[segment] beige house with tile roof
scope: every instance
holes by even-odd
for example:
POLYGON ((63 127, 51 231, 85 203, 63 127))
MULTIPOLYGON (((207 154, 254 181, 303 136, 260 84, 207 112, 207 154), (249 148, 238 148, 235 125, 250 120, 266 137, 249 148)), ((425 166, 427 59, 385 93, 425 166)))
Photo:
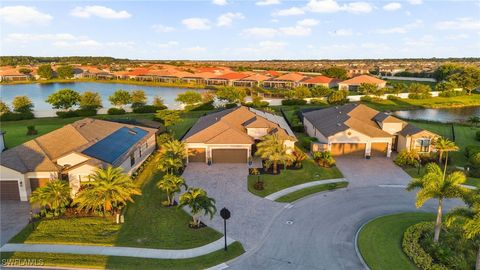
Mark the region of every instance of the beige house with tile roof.
POLYGON ((320 150, 326 150, 331 151, 333 155, 356 155, 364 157, 377 156, 385 156, 390 157, 392 151, 410 150, 414 149, 421 153, 427 153, 435 150, 433 146, 433 141, 438 135, 428 131, 416 127, 386 113, 380 112, 362 104, 357 104, 351 103, 341 106, 336 106, 323 109, 309 110, 303 111, 303 120, 305 131, 309 136, 317 138, 319 143, 316 147, 320 150))
POLYGON ((109 165, 122 168, 125 172, 130 174, 138 168, 141 164, 156 148, 156 137, 157 129, 89 118, 85 118, 43 135, 1 153, 0 164, 0 198, 6 199, 27 201, 30 193, 36 188, 54 179, 68 179, 72 190, 72 195, 75 195, 83 181, 89 181, 89 176, 97 167, 105 167, 109 165))
POLYGON ((206 162, 210 161, 213 163, 246 163, 253 154, 255 150, 254 144, 267 134, 277 134, 287 147, 288 151, 293 150, 296 138, 283 117, 250 108, 244 106, 240 106, 235 108, 225 110, 209 114, 200 118, 197 122, 187 133, 182 140, 187 144, 187 148, 193 155, 188 158, 188 162, 206 162))

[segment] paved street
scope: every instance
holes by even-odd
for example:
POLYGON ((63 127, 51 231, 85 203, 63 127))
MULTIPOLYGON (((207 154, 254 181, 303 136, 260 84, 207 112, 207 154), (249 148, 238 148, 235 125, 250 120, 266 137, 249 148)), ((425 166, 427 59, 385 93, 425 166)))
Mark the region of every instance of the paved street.
POLYGON ((15 235, 28 224, 29 215, 30 211, 30 206, 28 202, 8 201, 1 201, 0 206, 0 213, 1 211, 0 222, 1 231, 0 240, 0 246, 6 243, 9 239, 15 235))

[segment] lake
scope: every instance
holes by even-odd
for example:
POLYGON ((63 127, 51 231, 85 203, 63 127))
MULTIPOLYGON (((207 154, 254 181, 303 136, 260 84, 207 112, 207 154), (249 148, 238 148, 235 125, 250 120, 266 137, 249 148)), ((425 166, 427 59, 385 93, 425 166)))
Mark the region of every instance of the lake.
MULTIPOLYGON (((168 87, 144 86, 116 83, 74 82, 76 83, 62 83, 40 84, 27 84, 5 85, 0 85, 0 96, 2 100, 8 104, 10 104, 14 97, 20 95, 25 95, 29 97, 35 105, 34 109, 36 116, 55 116, 54 110, 51 109, 51 105, 45 102, 45 101, 49 95, 60 89, 69 88, 77 91, 81 93, 87 91, 97 92, 101 95, 104 108, 113 107, 108 100, 108 97, 115 91, 119 89, 128 90, 136 90, 140 89, 145 91, 149 103, 152 101, 154 96, 159 96, 163 98, 165 105, 171 108, 177 108, 181 105, 175 101, 175 99, 179 93, 183 93, 190 89, 168 87)), ((194 90, 201 93, 207 90, 194 90)))
POLYGON ((475 115, 480 116, 480 106, 473 106, 471 107, 450 108, 430 109, 418 109, 414 110, 398 111, 392 112, 392 114, 406 119, 426 120, 430 121, 443 122, 465 122, 470 116, 475 115))

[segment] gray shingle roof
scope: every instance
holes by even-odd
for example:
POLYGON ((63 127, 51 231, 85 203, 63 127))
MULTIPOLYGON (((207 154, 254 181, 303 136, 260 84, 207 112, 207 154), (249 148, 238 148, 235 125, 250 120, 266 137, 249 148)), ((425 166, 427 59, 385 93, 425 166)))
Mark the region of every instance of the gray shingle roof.
POLYGON ((424 130, 422 129, 417 127, 411 124, 408 124, 398 133, 404 136, 413 135, 418 133, 424 130))
POLYGON ((335 134, 339 132, 347 130, 349 127, 344 123, 351 117, 347 114, 352 111, 358 104, 351 103, 341 106, 336 106, 302 113, 305 118, 314 126, 319 130, 327 137, 335 134))
POLYGON ((234 107, 236 108, 227 109, 217 112, 210 113, 206 115, 201 117, 192 127, 183 137, 182 139, 186 139, 191 136, 201 131, 214 124, 222 118, 222 117, 239 108, 240 107, 234 107))

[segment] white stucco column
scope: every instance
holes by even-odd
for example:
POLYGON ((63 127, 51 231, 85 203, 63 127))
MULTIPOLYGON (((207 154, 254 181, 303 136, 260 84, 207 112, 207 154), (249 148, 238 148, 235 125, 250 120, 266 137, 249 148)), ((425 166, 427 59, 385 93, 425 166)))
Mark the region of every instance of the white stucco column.
POLYGON ((365 151, 365 157, 367 156, 371 156, 371 142, 367 142, 366 144, 365 151))
POLYGON ((392 150, 391 149, 392 143, 388 143, 387 150, 387 157, 390 157, 391 155, 392 150))

